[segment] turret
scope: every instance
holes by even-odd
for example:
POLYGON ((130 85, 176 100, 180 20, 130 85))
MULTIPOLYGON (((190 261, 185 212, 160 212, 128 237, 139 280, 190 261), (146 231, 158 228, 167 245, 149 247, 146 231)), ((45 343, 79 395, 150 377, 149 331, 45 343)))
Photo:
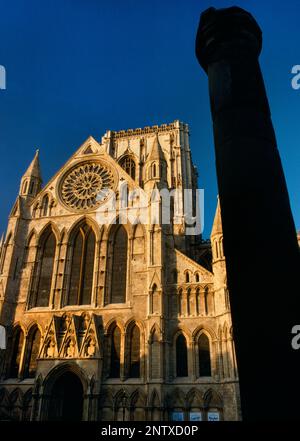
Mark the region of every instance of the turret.
POLYGON ((223 231, 221 213, 220 202, 218 196, 217 206, 212 229, 211 234, 212 262, 212 270, 214 274, 214 282, 216 313, 221 314, 230 309, 227 285, 226 266, 223 245, 223 231))
POLYGON ((19 195, 25 198, 30 200, 36 196, 40 190, 42 182, 39 161, 39 150, 36 150, 35 155, 31 163, 21 179, 21 183, 20 188, 19 195))
POLYGON ((146 161, 145 189, 152 189, 155 182, 158 189, 162 188, 166 188, 168 186, 167 181, 167 163, 159 141, 158 134, 156 134, 151 151, 146 161))
POLYGON ((211 234, 211 244, 212 248, 213 264, 214 264, 219 261, 223 261, 225 260, 224 256, 223 247, 223 233, 220 204, 218 196, 218 201, 212 229, 211 234))

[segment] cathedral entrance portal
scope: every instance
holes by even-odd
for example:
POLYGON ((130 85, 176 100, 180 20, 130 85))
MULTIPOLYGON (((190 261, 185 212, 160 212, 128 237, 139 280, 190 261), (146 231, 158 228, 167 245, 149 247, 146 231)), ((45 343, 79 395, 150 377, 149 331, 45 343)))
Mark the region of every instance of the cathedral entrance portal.
POLYGON ((83 389, 82 384, 78 376, 71 372, 65 372, 54 383, 51 393, 48 418, 49 420, 64 421, 82 421, 83 403, 83 389))

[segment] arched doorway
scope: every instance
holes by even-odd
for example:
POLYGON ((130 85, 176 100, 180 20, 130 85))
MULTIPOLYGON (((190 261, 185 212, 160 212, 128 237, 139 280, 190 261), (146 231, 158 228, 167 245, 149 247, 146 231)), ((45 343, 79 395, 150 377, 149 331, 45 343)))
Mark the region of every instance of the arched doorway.
POLYGON ((52 388, 49 406, 48 420, 65 421, 82 421, 83 403, 83 388, 82 383, 78 376, 71 372, 65 372, 56 380, 52 388))

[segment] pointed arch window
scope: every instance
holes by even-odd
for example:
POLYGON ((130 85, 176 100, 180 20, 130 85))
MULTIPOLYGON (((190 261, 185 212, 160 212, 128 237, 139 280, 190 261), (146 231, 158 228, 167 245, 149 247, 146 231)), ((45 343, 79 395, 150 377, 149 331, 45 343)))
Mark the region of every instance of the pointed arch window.
POLYGON ((26 180, 23 185, 23 193, 25 194, 27 190, 28 182, 27 180, 26 180))
POLYGON ((6 258, 7 250, 8 246, 11 245, 12 237, 12 233, 10 233, 7 238, 3 247, 2 252, 1 258, 0 271, 1 275, 3 272, 4 266, 6 258))
POLYGON ((182 315, 183 311, 182 309, 183 297, 183 293, 182 289, 180 289, 178 295, 178 314, 181 315, 182 315))
POLYGON ((110 260, 111 258, 108 280, 111 280, 110 287, 110 303, 126 303, 126 293, 127 271, 127 256, 128 244, 127 246, 128 239, 126 230, 121 224, 115 232, 113 230, 111 233, 112 237, 111 242, 111 251, 109 254, 110 260))
POLYGON ((125 170, 128 175, 129 175, 134 181, 136 172, 135 169, 136 169, 135 162, 130 156, 125 156, 120 162, 121 167, 125 170))
POLYGON ((196 293, 196 305, 197 315, 199 315, 201 311, 201 297, 200 290, 201 289, 197 288, 196 293))
POLYGON ((188 370, 187 349, 187 344, 185 336, 183 334, 179 334, 176 340, 176 376, 179 377, 184 377, 188 376, 188 370))
POLYGON ((30 300, 30 307, 44 307, 49 305, 50 294, 51 290, 56 244, 56 239, 52 230, 47 229, 42 236, 40 240, 37 258, 35 265, 33 278, 31 287, 30 300))
POLYGON ((144 230, 141 224, 139 224, 141 223, 137 224, 134 232, 133 245, 133 254, 135 255, 135 259, 142 258, 144 257, 145 253, 145 239, 144 230))
POLYGON ((140 376, 140 331, 138 326, 134 325, 131 329, 129 335, 129 355, 130 353, 129 362, 129 377, 132 378, 139 378, 140 376))
POLYGON ((187 302, 187 315, 189 316, 191 313, 191 302, 192 298, 191 294, 191 290, 190 287, 187 291, 187 298, 186 296, 187 302))
POLYGON ((91 303, 93 282, 95 250, 95 234, 92 228, 86 224, 79 227, 74 236, 69 248, 69 255, 68 262, 70 266, 69 271, 70 271, 68 291, 67 305, 87 305, 91 303))
POLYGON ((8 376, 11 378, 18 378, 18 377, 20 373, 20 367, 23 347, 24 341, 24 334, 21 328, 17 327, 14 332, 13 336, 12 345, 12 350, 10 363, 9 368, 8 376))
POLYGON ((208 315, 209 311, 209 303, 208 299, 209 293, 207 286, 205 289, 204 296, 204 302, 205 310, 205 314, 208 315))
POLYGON ((39 354, 41 335, 40 331, 39 331, 38 327, 34 327, 31 331, 29 335, 27 346, 26 354, 26 358, 24 372, 24 377, 27 378, 34 378, 35 376, 36 371, 37 367, 37 358, 39 354))
POLYGON ((223 239, 223 235, 220 240, 220 256, 223 257, 224 257, 224 252, 223 239))
POLYGON ((225 305, 226 309, 230 309, 229 293, 229 291, 226 287, 225 292, 225 305))
POLYGON ((36 218, 37 217, 37 213, 39 206, 37 203, 33 208, 32 215, 33 218, 36 218))
POLYGON ((34 186, 35 182, 33 181, 31 181, 30 186, 29 193, 32 194, 33 194, 34 186))
POLYGON ((151 335, 150 342, 150 359, 151 367, 150 365, 151 378, 154 379, 160 378, 160 370, 161 366, 160 357, 160 344, 159 340, 158 333, 155 329, 151 335))
POLYGON ((218 243, 216 239, 215 244, 215 248, 216 256, 217 260, 219 258, 218 247, 218 243))
POLYGON ((155 283, 152 288, 151 297, 151 309, 150 307, 151 314, 153 314, 158 313, 160 308, 159 307, 159 295, 158 291, 157 286, 155 283))
POLYGON ((119 191, 119 200, 120 208, 125 209, 129 206, 129 194, 127 182, 125 180, 120 184, 119 191))
POLYGON ((47 216, 48 213, 49 199, 48 195, 45 195, 42 202, 42 216, 47 216))
POLYGON ((199 374, 201 377, 204 376, 211 376, 211 366, 210 349, 210 345, 208 337, 205 334, 201 334, 198 341, 199 359, 199 374))
POLYGON ((157 177, 156 176, 156 172, 157 168, 155 162, 152 167, 153 173, 153 178, 157 177))
POLYGON ((120 358, 121 338, 121 334, 120 330, 118 326, 115 326, 115 327, 112 332, 110 338, 110 366, 109 377, 112 378, 120 378, 120 358))

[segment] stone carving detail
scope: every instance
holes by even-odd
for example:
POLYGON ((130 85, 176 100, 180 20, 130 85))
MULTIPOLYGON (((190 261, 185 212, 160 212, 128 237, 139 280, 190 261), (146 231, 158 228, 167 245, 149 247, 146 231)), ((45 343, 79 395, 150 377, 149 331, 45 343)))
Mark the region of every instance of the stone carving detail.
POLYGON ((100 338, 96 316, 86 313, 81 316, 75 315, 70 315, 64 314, 62 317, 54 316, 46 329, 45 335, 40 353, 40 358, 56 358, 60 359, 67 358, 86 358, 99 357, 100 353, 100 338))
POLYGON ((71 338, 66 344, 64 352, 64 357, 71 358, 73 358, 75 355, 75 344, 73 340, 71 338))
POLYGON ((87 341, 87 342, 84 349, 84 356, 87 357, 93 357, 95 355, 96 349, 96 344, 94 339, 92 338, 87 341))
POLYGON ((112 190, 115 182, 113 173, 105 163, 95 162, 90 162, 82 163, 72 168, 63 179, 60 188, 61 197, 64 204, 70 208, 77 210, 87 210, 95 208, 106 201, 109 196, 107 190, 108 189, 112 190))
POLYGON ((50 338, 45 345, 44 356, 46 358, 53 358, 55 354, 55 344, 54 339, 50 338))

